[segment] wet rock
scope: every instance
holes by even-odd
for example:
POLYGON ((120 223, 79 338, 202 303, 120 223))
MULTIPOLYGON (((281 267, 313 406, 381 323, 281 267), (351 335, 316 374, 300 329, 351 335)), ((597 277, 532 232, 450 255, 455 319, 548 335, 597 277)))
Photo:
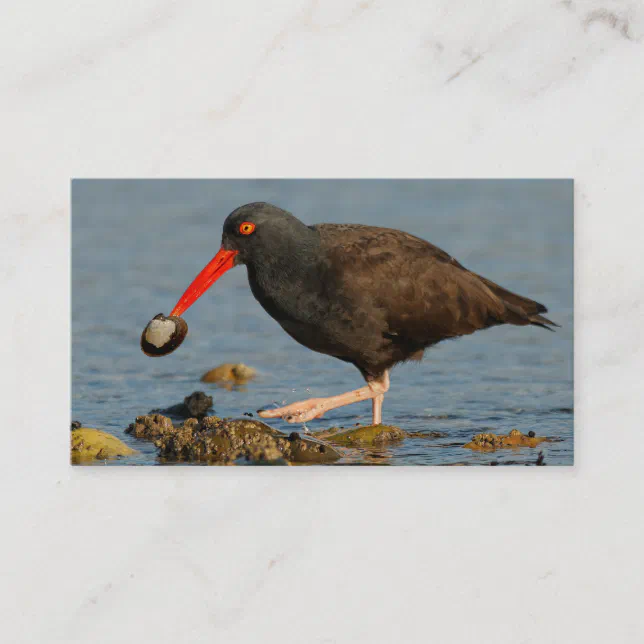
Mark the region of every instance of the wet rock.
POLYGON ((332 446, 319 441, 297 435, 293 438, 293 432, 288 438, 290 445, 290 459, 296 463, 326 463, 338 460, 343 455, 332 446))
POLYGON ((449 435, 445 432, 438 431, 416 432, 407 432, 396 426, 379 425, 363 426, 358 426, 347 430, 343 427, 335 427, 320 432, 316 432, 314 436, 338 445, 353 446, 382 445, 391 442, 399 441, 406 438, 415 438, 430 439, 443 438, 449 435))
POLYGON ((277 446, 273 438, 269 436, 262 436, 254 443, 248 446, 246 450, 238 452, 237 459, 242 458, 248 462, 255 464, 278 465, 289 465, 283 454, 277 446))
POLYGON ((152 439, 159 450, 159 457, 170 461, 199 462, 218 464, 231 464, 242 463, 261 464, 328 463, 341 459, 342 453, 333 447, 309 438, 289 437, 259 421, 247 419, 223 419, 213 416, 198 420, 193 417, 175 427, 169 418, 156 414, 139 417, 125 430, 140 438, 152 439))
POLYGON ((507 436, 490 433, 481 433, 474 436, 471 441, 463 446, 466 448, 479 451, 495 451, 496 449, 518 447, 535 447, 541 443, 550 439, 543 437, 531 436, 522 434, 518 429, 512 429, 507 436))
POLYGON ((163 435, 164 433, 173 429, 173 425, 171 419, 158 413, 140 416, 135 419, 135 422, 129 425, 125 432, 141 439, 153 440, 163 435))
POLYGON ((200 391, 196 391, 185 398, 183 402, 164 409, 154 409, 149 414, 164 414, 176 419, 193 418, 201 419, 213 408, 213 398, 200 391))
POLYGON ((381 424, 354 428, 342 431, 338 426, 322 432, 316 432, 315 437, 328 441, 333 444, 350 447, 354 447, 370 445, 381 445, 387 443, 401 440, 407 437, 407 433, 398 427, 394 426, 389 426, 381 424))
POLYGON ((253 368, 241 363, 225 363, 205 373, 201 378, 201 382, 238 385, 244 385, 256 376, 256 370, 253 368))
POLYGON ((429 431, 427 432, 406 432, 406 438, 422 438, 427 439, 444 438, 450 435, 446 432, 438 431, 429 431))
POLYGON ((73 464, 89 464, 94 461, 99 460, 113 459, 130 455, 137 453, 116 437, 106 432, 90 428, 80 427, 73 430, 71 434, 71 460, 73 464))

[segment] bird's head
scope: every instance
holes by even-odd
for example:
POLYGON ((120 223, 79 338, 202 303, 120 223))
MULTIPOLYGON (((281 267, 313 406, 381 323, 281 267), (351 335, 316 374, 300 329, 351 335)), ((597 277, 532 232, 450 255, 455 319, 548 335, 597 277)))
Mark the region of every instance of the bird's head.
POLYGON ((311 233, 311 229, 288 212, 268 203, 256 202, 239 207, 230 214, 224 222, 221 248, 212 260, 193 281, 170 314, 178 317, 186 310, 227 271, 239 264, 246 264, 261 267, 277 257, 286 260, 301 249, 302 244, 311 233))
POLYGON ((293 245, 301 243, 306 237, 306 233, 310 233, 310 229, 290 213, 266 202, 256 202, 239 207, 230 214, 224 222, 222 240, 222 249, 236 253, 235 264, 245 264, 256 263, 260 264, 277 255, 285 255, 294 250, 293 245))

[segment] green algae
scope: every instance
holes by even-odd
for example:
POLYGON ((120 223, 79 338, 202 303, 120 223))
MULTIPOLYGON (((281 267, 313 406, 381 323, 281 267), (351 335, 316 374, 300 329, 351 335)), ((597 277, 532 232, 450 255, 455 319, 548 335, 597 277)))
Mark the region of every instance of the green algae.
POLYGON ((357 447, 379 445, 402 440, 408 435, 399 427, 380 424, 381 425, 374 425, 357 427, 346 430, 336 427, 315 434, 316 437, 329 442, 335 445, 350 447, 357 447))

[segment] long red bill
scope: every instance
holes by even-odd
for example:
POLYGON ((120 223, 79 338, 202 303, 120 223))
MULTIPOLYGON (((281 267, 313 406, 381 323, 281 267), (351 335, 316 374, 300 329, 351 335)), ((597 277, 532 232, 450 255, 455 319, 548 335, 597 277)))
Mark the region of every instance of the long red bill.
POLYGON ((170 316, 180 316, 185 311, 200 297, 226 272, 234 266, 234 258, 238 251, 232 251, 221 248, 215 256, 193 281, 177 303, 170 316))

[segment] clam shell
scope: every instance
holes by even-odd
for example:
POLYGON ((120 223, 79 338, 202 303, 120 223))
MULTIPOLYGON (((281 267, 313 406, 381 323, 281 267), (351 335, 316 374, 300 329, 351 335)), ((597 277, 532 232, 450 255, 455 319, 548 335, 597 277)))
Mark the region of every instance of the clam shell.
POLYGON ((162 314, 158 314, 150 321, 143 331, 141 338, 141 348, 144 353, 151 357, 157 357, 167 355, 175 350, 180 346, 187 334, 188 330, 187 324, 181 317, 175 316, 169 316, 167 317, 162 314))

